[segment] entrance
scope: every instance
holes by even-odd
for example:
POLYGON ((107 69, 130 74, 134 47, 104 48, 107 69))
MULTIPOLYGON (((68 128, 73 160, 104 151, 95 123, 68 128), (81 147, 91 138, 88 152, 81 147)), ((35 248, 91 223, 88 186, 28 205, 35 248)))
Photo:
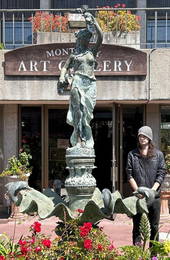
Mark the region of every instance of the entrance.
POLYGON ((42 159, 41 161, 42 155, 42 134, 41 127, 42 123, 41 116, 41 111, 42 111, 41 107, 22 107, 20 108, 21 114, 20 112, 21 120, 21 140, 20 145, 22 149, 26 152, 31 154, 32 158, 33 159, 29 162, 33 168, 32 173, 29 178, 29 185, 34 188, 38 190, 41 190, 42 182, 42 177, 41 179, 42 173, 42 159))
MULTIPOLYGON (((67 109, 52 107, 46 105, 39 107, 21 106, 21 145, 25 150, 31 154, 33 158, 31 164, 33 167, 33 172, 30 178, 29 185, 39 190, 43 188, 51 187, 55 179, 59 179, 64 187, 64 182, 69 173, 66 169, 65 156, 66 148, 70 146, 69 141, 73 128, 66 123, 67 109)), ((93 174, 96 179, 98 188, 101 190, 104 188, 112 189, 111 171, 112 169, 112 109, 107 111, 95 110, 94 113, 94 118, 91 123, 95 145, 94 146, 96 157, 95 163, 96 169, 93 170, 93 174)))
POLYGON ((66 150, 70 145, 69 139, 71 135, 73 128, 66 123, 66 120, 67 110, 61 109, 48 109, 48 162, 46 162, 48 165, 48 186, 51 186, 56 179, 60 181, 61 181, 61 185, 64 186, 64 183, 66 178, 68 174, 68 170, 67 172, 66 167, 65 156, 66 150))
POLYGON ((118 172, 118 182, 119 184, 117 188, 118 188, 123 195, 123 196, 127 197, 127 196, 131 195, 131 191, 129 185, 127 181, 126 172, 126 164, 127 156, 128 152, 136 147, 137 137, 136 139, 138 129, 143 125, 144 119, 144 106, 142 105, 122 105, 118 107, 118 114, 117 112, 118 119, 117 117, 118 121, 117 127, 118 127, 117 133, 119 138, 117 138, 117 147, 119 147, 117 154, 117 158, 118 172))

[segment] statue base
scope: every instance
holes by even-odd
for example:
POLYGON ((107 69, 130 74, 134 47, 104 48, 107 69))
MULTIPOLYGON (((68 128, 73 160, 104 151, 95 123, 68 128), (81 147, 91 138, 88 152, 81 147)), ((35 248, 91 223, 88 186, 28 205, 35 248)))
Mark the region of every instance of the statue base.
POLYGON ((84 209, 88 201, 92 198, 94 190, 95 190, 96 186, 96 182, 95 178, 91 174, 93 169, 97 167, 94 166, 95 158, 95 156, 94 149, 90 148, 82 147, 78 147, 74 146, 76 147, 68 148, 66 151, 66 156, 67 170, 68 168, 70 174, 69 175, 65 182, 65 187, 67 191, 69 198, 69 208, 72 210, 80 209, 84 209))

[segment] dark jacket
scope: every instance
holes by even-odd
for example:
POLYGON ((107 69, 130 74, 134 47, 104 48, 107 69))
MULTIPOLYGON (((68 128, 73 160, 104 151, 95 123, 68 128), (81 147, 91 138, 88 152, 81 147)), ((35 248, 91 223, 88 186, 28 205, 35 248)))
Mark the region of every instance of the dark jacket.
MULTIPOLYGON (((152 188, 155 182, 157 182, 161 185, 164 179, 164 177, 166 173, 166 169, 164 157, 163 153, 159 150, 155 149, 153 157, 145 157, 141 156, 138 149, 136 148, 128 153, 127 165, 126 168, 127 176, 128 180, 133 177, 139 187, 142 186, 150 188, 152 188)), ((159 192, 160 190, 160 186, 158 190, 159 192)))

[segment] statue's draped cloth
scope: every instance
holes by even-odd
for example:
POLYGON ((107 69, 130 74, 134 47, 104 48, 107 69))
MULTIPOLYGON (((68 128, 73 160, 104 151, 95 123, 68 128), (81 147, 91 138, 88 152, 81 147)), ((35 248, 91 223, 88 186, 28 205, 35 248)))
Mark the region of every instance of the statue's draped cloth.
POLYGON ((80 119, 79 123, 76 127, 75 124, 75 118, 78 115, 75 107, 74 102, 70 102, 69 107, 69 109, 67 115, 67 123, 74 127, 74 129, 72 135, 70 139, 72 146, 75 146, 77 143, 77 137, 76 130, 80 134, 80 138, 85 141, 87 147, 93 147, 94 143, 93 139, 92 132, 90 125, 90 121, 92 120, 93 116, 93 111, 96 101, 96 79, 94 78, 90 78, 86 76, 79 74, 76 75, 74 75, 74 78, 72 82, 72 88, 71 92, 74 88, 77 88, 79 94, 80 100, 80 108, 79 106, 80 112, 79 110, 80 119))

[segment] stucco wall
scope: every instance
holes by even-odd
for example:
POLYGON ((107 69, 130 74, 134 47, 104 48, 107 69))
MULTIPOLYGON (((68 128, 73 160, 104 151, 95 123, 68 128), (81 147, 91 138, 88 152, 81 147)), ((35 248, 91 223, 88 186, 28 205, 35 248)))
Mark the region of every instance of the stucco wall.
POLYGON ((18 151, 18 105, 12 104, 7 105, 7 103, 4 107, 3 112, 4 110, 3 117, 3 160, 3 168, 6 168, 8 161, 9 158, 14 155, 17 155, 18 151))
POLYGON ((169 100, 170 102, 170 49, 156 49, 151 52, 150 57, 150 100, 169 100))
MULTIPOLYGON (((148 60, 147 64, 148 68, 148 73, 147 77, 141 76, 133 76, 125 77, 127 76, 101 77, 97 77, 97 100, 109 100, 118 101, 127 100, 131 101, 136 100, 155 101, 159 101, 170 100, 170 49, 158 49, 154 50, 146 50, 148 53, 148 60)), ((50 101, 68 100, 70 95, 59 95, 57 91, 57 83, 58 77, 4 77, 3 64, 5 51, 1 50, 0 53, 0 63, 2 64, 0 67, 0 102, 5 101, 17 101, 21 103, 24 101, 43 101, 44 103, 50 101)))
MULTIPOLYGON (((3 66, 0 66, 0 102, 5 101, 18 101, 18 103, 22 103, 22 101, 44 101, 44 103, 47 101, 51 101, 68 100, 70 95, 59 95, 57 91, 57 83, 58 77, 25 77, 27 76, 20 77, 4 76, 3 66)), ((147 77, 143 76, 119 76, 108 77, 97 77, 97 100, 134 100, 147 100, 147 77)), ((3 64, 5 51, 0 51, 0 58, 1 64, 3 64)))

